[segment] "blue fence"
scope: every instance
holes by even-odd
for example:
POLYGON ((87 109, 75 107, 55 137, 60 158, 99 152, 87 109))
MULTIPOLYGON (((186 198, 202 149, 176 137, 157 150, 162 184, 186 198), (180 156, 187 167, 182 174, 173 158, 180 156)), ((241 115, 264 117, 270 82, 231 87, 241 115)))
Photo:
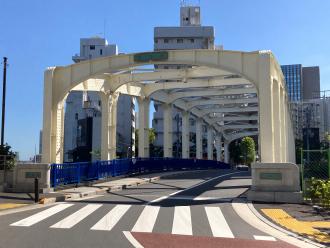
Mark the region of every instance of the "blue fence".
POLYGON ((96 180, 125 175, 162 171, 175 170, 198 169, 230 169, 230 165, 225 163, 211 160, 185 159, 165 158, 135 158, 131 159, 117 159, 109 161, 83 162, 56 164, 51 164, 51 181, 52 187, 68 184, 77 184, 86 181, 96 180))

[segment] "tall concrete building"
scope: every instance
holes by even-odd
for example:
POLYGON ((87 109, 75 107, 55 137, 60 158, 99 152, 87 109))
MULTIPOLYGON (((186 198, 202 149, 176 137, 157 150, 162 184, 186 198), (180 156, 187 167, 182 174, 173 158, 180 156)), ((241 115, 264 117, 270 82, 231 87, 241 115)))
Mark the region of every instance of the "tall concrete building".
MULTIPOLYGON (((92 92, 72 91, 68 96, 66 101, 64 127, 64 162, 75 161, 83 161, 96 160, 100 158, 101 140, 101 102, 98 92, 92 92)), ((134 101, 130 96, 120 95, 118 100, 117 111, 117 156, 122 157, 128 157, 134 150, 134 137, 135 122, 134 101)), ((78 63, 85 60, 106 56, 117 55, 118 51, 117 45, 111 44, 109 45, 106 39, 98 37, 84 38, 80 40, 80 54, 76 54, 72 58, 74 62, 78 63)))
POLYGON ((306 100, 312 99, 316 99, 320 98, 320 71, 318 66, 313 66, 311 67, 304 67, 302 68, 303 82, 303 99, 306 100))
MULTIPOLYGON (((214 28, 211 26, 201 26, 201 11, 199 6, 181 6, 180 11, 180 26, 174 27, 154 27, 154 51, 184 49, 215 49, 214 40, 214 28)), ((182 120, 180 111, 174 108, 172 112, 173 122, 173 128, 172 126, 173 134, 173 154, 176 158, 181 156, 181 132, 182 120)), ((161 105, 156 102, 154 103, 155 109, 152 125, 156 133, 156 139, 154 144, 159 147, 163 147, 163 110, 161 105)), ((179 69, 187 67, 191 67, 186 65, 157 65, 156 69, 179 69)), ((190 117, 190 126, 191 130, 190 139, 193 140, 195 132, 195 121, 193 117, 190 117)), ((194 142, 191 142, 190 156, 194 158, 194 142)))

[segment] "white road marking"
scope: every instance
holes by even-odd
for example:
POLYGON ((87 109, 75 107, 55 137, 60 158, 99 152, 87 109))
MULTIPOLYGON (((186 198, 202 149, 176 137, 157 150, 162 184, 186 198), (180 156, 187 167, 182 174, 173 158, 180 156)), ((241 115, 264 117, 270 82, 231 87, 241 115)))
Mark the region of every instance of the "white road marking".
POLYGON ((72 214, 67 217, 66 218, 51 226, 50 228, 63 228, 67 229, 72 227, 78 223, 96 210, 102 206, 102 204, 89 204, 72 214))
POLYGON ((263 236, 253 235, 254 239, 259 240, 273 241, 277 241, 276 240, 274 237, 270 236, 263 236))
POLYGON ((153 206, 147 205, 143 210, 134 226, 132 230, 132 232, 152 232, 154 226, 159 212, 160 208, 159 206, 153 206))
POLYGON ((60 204, 53 207, 47 209, 31 216, 27 218, 21 220, 10 225, 13 226, 31 226, 63 210, 69 207, 75 205, 73 204, 60 204))
POLYGON ((216 177, 214 177, 210 179, 199 183, 191 186, 183 190, 180 190, 172 193, 166 196, 163 196, 153 200, 148 203, 149 204, 159 202, 170 197, 182 192, 189 190, 193 188, 198 187, 211 181, 216 179, 230 175, 241 173, 242 172, 231 172, 233 173, 229 173, 222 175, 220 175, 216 177))
POLYGON ((133 246, 133 247, 138 248, 144 248, 133 236, 130 232, 126 231, 123 231, 123 233, 127 239, 133 246))
POLYGON ((174 212, 174 216, 172 230, 172 234, 192 235, 192 229, 191 216, 190 207, 188 206, 176 206, 174 212))
POLYGON ((132 205, 117 205, 107 214, 90 229, 93 230, 97 230, 110 231, 117 223, 121 218, 128 210, 131 206, 132 205))
POLYGON ((214 237, 219 237, 234 238, 234 236, 223 215, 220 208, 218 207, 205 207, 205 209, 210 226, 214 237))

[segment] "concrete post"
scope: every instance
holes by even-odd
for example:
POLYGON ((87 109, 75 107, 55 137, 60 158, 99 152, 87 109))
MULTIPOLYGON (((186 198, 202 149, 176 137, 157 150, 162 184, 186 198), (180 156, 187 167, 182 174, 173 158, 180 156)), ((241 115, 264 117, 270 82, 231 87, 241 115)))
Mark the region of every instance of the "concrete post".
POLYGON ((270 54, 260 54, 259 59, 259 72, 258 76, 259 80, 258 84, 259 88, 259 95, 258 93, 259 101, 259 139, 260 157, 262 163, 274 163, 274 132, 273 113, 272 115, 273 107, 272 80, 270 71, 271 69, 271 59, 270 54))
POLYGON ((189 112, 185 111, 183 111, 182 114, 182 152, 182 158, 186 159, 189 158, 190 148, 190 139, 189 135, 190 133, 189 116, 189 112))
POLYGON ((224 145, 224 161, 225 163, 229 163, 230 158, 229 149, 229 142, 228 144, 225 140, 224 145))
POLYGON ((148 98, 144 98, 140 97, 139 99, 138 97, 139 113, 138 119, 139 123, 138 134, 139 134, 138 141, 139 142, 138 147, 138 152, 139 157, 147 158, 150 156, 149 149, 149 113, 150 99, 148 98))
POLYGON ((202 144, 202 119, 198 118, 196 120, 196 158, 198 159, 202 159, 203 155, 202 144))
POLYGON ((273 80, 273 112, 274 132, 274 145, 277 149, 274 149, 274 156, 275 162, 282 162, 282 155, 281 136, 281 121, 282 113, 280 113, 280 107, 281 103, 280 98, 280 88, 279 83, 275 80, 273 80))
POLYGON ((280 108, 280 113, 282 116, 281 122, 282 126, 281 131, 281 139, 282 157, 282 162, 287 162, 287 144, 286 139, 287 141, 287 136, 286 134, 288 126, 287 127, 286 110, 286 104, 284 90, 281 86, 280 93, 280 103, 281 101, 280 108))
POLYGON ((164 157, 169 157, 169 158, 173 157, 173 153, 172 130, 172 104, 164 104, 162 105, 163 111, 164 128, 163 135, 163 140, 164 144, 163 145, 163 149, 164 157))
POLYGON ((56 153, 54 147, 56 143, 56 123, 57 125, 56 118, 57 106, 53 104, 53 75, 55 68, 51 68, 44 72, 44 87, 43 110, 43 121, 42 144, 42 163, 56 163, 56 157, 55 159, 56 153))
POLYGON ((211 126, 207 126, 207 148, 208 160, 213 160, 213 130, 211 126))
POLYGON ((117 110, 117 103, 119 95, 117 94, 110 95, 100 91, 100 96, 102 108, 101 133, 101 160, 111 160, 116 158, 116 130, 117 110))
POLYGON ((217 161, 221 161, 221 136, 218 132, 216 136, 216 157, 217 161))

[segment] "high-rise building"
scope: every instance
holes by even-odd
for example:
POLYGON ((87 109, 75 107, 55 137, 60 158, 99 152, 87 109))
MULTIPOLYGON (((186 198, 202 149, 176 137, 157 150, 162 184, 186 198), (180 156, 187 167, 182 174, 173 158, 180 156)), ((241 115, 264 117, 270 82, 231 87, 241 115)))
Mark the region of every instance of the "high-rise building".
MULTIPOLYGON (((181 6, 180 11, 180 26, 176 27, 154 27, 154 51, 184 49, 215 49, 214 40, 214 28, 211 26, 201 26, 201 14, 199 6, 181 6)), ((154 102, 155 110, 152 125, 156 133, 156 139, 154 144, 159 147, 163 146, 163 110, 161 104, 154 102)), ((172 112, 173 122, 173 154, 175 157, 179 157, 181 152, 179 145, 181 137, 181 112, 174 108, 172 112)), ((155 68, 162 69, 178 69, 188 67, 187 65, 159 65, 155 68)), ((193 117, 190 117, 191 136, 195 134, 194 125, 195 121, 193 117)), ((194 149, 189 150, 193 153, 194 149)), ((194 157, 194 154, 190 155, 194 157)))
POLYGON ((320 98, 320 71, 318 66, 313 66, 311 67, 304 67, 302 68, 303 78, 303 99, 305 100, 312 99, 316 99, 320 98))
POLYGON ((302 65, 300 64, 295 64, 291 65, 282 65, 281 68, 283 72, 285 78, 289 100, 290 101, 292 102, 297 101, 301 101, 303 96, 303 84, 302 65))
MULTIPOLYGON (((101 141, 101 102, 98 92, 92 92, 72 91, 68 96, 66 100, 64 127, 64 162, 75 161, 84 161, 100 159, 101 141)), ((124 95, 120 95, 118 100, 117 109, 117 156, 122 157, 128 157, 134 150, 134 136, 135 122, 134 101, 130 96, 124 95)), ((80 40, 80 54, 72 57, 73 61, 77 63, 86 60, 105 56, 118 55, 118 50, 117 45, 109 44, 104 38, 96 37, 84 38, 80 40)))
POLYGON ((320 99, 320 72, 318 66, 308 67, 304 67, 300 64, 294 64, 292 65, 283 65, 281 66, 286 82, 287 91, 290 103, 290 107, 295 137, 296 139, 303 140, 303 130, 309 129, 319 129, 319 134, 321 140, 326 131, 323 122, 329 118, 323 114, 327 113, 324 110, 324 103, 320 99))

